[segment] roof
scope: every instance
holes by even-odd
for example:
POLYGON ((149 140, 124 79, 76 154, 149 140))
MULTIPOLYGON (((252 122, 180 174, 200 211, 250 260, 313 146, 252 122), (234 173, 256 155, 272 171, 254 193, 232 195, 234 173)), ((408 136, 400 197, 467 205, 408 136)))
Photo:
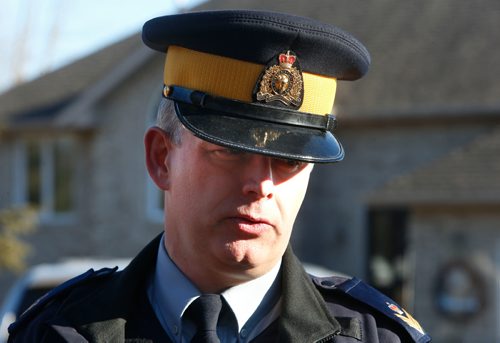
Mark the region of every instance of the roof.
MULTIPOLYGON (((118 74, 126 74, 133 71, 131 67, 136 68, 137 63, 131 63, 131 60, 142 60, 152 55, 143 45, 139 33, 120 41, 79 60, 31 81, 12 88, 0 95, 0 123, 8 123, 8 127, 15 127, 21 124, 23 128, 41 125, 49 126, 69 123, 67 119, 60 116, 71 116, 70 111, 65 111, 70 106, 81 105, 82 100, 95 93, 92 89, 101 84, 99 91, 102 93, 103 84, 109 84, 109 77, 116 78, 118 74), (122 60, 117 60, 116 56, 125 56, 122 60)), ((91 118, 79 118, 79 122, 74 120, 77 117, 73 115, 72 124, 83 126, 90 125, 91 118)))
POLYGON ((412 205, 467 205, 471 204, 490 205, 500 205, 500 160, 499 156, 500 148, 500 125, 493 132, 482 136, 472 143, 453 152, 447 156, 413 173, 398 177, 383 187, 372 193, 369 198, 371 204, 378 205, 399 205, 403 204, 412 205))
MULTIPOLYGON (((261 9, 274 10, 312 17, 338 26, 352 33, 366 45, 372 56, 372 65, 370 71, 360 82, 340 82, 334 111, 342 120, 374 118, 421 118, 436 119, 482 117, 500 119, 500 83, 497 78, 500 73, 500 49, 496 43, 498 27, 500 20, 500 2, 493 0, 479 0, 472 2, 465 0, 423 0, 416 2, 404 2, 396 0, 337 0, 333 3, 329 0, 277 1, 271 2, 264 0, 213 0, 199 6, 194 10, 234 8, 261 9)), ((116 56, 128 56, 145 53, 139 33, 67 66, 10 90, 0 96, 0 121, 29 112, 47 110, 47 106, 70 104, 92 85, 98 82, 116 66, 116 56)), ((128 66, 138 68, 146 56, 136 57, 136 63, 128 66)), ((71 116, 58 122, 69 123, 78 118, 71 116)), ((88 122, 78 124, 85 126, 88 122)))

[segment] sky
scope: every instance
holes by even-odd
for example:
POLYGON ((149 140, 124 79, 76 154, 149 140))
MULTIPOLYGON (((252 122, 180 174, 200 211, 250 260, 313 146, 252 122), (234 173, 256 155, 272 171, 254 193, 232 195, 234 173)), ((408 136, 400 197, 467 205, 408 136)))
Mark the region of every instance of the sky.
POLYGON ((28 81, 42 74, 58 68, 120 39, 139 31, 145 21, 156 16, 168 14, 187 9, 204 0, 0 0, 0 43, 2 47, 0 54, 0 93, 20 82, 28 81))

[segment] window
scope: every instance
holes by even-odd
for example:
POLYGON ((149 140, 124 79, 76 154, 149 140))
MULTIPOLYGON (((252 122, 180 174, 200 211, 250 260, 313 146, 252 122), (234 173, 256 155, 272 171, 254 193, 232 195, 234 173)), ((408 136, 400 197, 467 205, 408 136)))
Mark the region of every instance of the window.
POLYGON ((19 140, 16 145, 16 152, 14 168, 15 183, 14 202, 18 204, 28 204, 40 209, 41 221, 62 221, 70 219, 74 213, 75 203, 75 155, 76 146, 74 140, 68 137, 63 138, 19 140))
POLYGON ((408 259, 406 254, 407 230, 407 211, 400 209, 374 209, 369 212, 369 260, 368 262, 370 283, 377 288, 403 306, 407 306, 410 302, 405 293, 407 289, 409 273, 408 259))
POLYGON ((147 209, 147 213, 148 217, 151 221, 160 223, 163 222, 164 204, 164 195, 162 191, 158 189, 158 188, 154 183, 148 176, 147 187, 147 199, 146 203, 147 209))
MULTIPOLYGON (((156 223, 162 223, 164 218, 164 196, 162 191, 156 186, 147 173, 146 174, 147 181, 146 198, 146 211, 148 219, 156 223)), ((150 127, 154 125, 156 121, 157 112, 161 97, 161 94, 153 96, 153 97, 148 110, 148 114, 146 122, 146 127, 150 127)))

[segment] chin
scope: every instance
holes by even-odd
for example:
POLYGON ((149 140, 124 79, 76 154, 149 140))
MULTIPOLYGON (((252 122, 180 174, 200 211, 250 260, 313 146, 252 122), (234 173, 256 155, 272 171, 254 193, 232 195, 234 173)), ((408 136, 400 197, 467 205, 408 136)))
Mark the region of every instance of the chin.
POLYGON ((224 255, 226 259, 237 264, 250 264, 253 259, 252 257, 254 253, 250 243, 246 241, 237 241, 233 242, 225 243, 224 255))
POLYGON ((241 273, 252 277, 253 278, 262 275, 272 268, 277 262, 272 259, 270 252, 274 252, 274 249, 267 249, 257 246, 252 246, 252 244, 246 241, 235 242, 226 244, 226 247, 223 259, 234 269, 241 273))

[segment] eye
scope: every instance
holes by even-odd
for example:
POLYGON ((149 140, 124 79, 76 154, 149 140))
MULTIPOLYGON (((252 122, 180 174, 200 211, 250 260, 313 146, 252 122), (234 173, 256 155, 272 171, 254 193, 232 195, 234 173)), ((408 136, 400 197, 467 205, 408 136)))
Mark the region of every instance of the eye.
POLYGON ((274 163, 280 170, 283 170, 289 173, 292 173, 297 172, 301 170, 306 167, 308 163, 300 161, 293 160, 287 159, 276 159, 275 158, 274 163))
POLYGON ((243 156, 244 152, 234 149, 221 147, 214 150, 213 151, 214 155, 218 157, 224 159, 237 159, 243 156))

